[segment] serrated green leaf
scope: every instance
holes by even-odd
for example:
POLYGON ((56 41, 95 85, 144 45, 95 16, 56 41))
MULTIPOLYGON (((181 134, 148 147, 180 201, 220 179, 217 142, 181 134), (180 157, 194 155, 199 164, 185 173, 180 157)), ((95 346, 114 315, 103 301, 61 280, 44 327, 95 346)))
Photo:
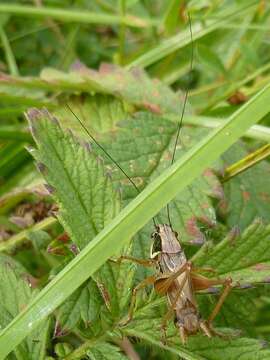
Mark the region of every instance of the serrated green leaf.
POLYGON ((123 310, 127 310, 127 305, 130 298, 135 268, 134 264, 129 263, 124 261, 121 264, 110 261, 103 265, 93 277, 96 281, 102 295, 107 308, 111 314, 113 319, 118 318, 122 315, 123 317, 123 310))
MULTIPOLYGON (((134 68, 130 70, 127 70, 115 65, 107 64, 102 64, 98 71, 93 70, 81 65, 76 67, 71 73, 76 79, 80 78, 84 84, 82 88, 103 93, 114 95, 123 99, 128 102, 137 106, 151 111, 157 113, 163 113, 170 112, 179 114, 181 109, 179 105, 179 96, 175 93, 172 90, 157 79, 151 79, 141 68, 134 68)), ((58 83, 61 87, 61 76, 65 74, 53 72, 59 76, 57 78, 53 78, 44 71, 41 75, 42 78, 48 82, 58 83)))
MULTIPOLYGON (((243 173, 233 178, 229 181, 225 183, 224 189, 225 195, 225 203, 222 204, 222 211, 227 213, 226 220, 227 224, 231 227, 238 225, 241 230, 246 228, 251 223, 255 217, 260 217, 266 222, 270 222, 270 191, 268 178, 267 174, 270 174, 270 164, 266 161, 262 161, 243 173)), ((230 150, 223 154, 222 158, 225 162, 225 165, 230 165, 247 155, 247 150, 243 143, 240 142, 234 145, 230 150)))
POLYGON ((128 358, 122 353, 121 349, 114 345, 105 342, 101 342, 91 348, 87 351, 87 356, 88 356, 90 360, 127 360, 128 358))
MULTIPOLYGON (((40 164, 40 169, 44 172, 47 180, 52 187, 56 187, 59 191, 53 192, 60 205, 60 220, 71 236, 73 241, 78 245, 80 249, 86 245, 104 226, 108 222, 115 216, 118 211, 120 206, 118 193, 114 192, 110 179, 105 174, 105 169, 94 153, 89 150, 88 145, 82 147, 75 138, 63 132, 58 123, 52 124, 52 119, 45 118, 47 114, 43 114, 43 117, 33 124, 35 134, 40 142, 42 137, 43 145, 39 150, 39 154, 37 158, 40 164), (74 235, 81 226, 83 222, 87 225, 88 238, 79 237, 74 235), (51 166, 52 162, 58 164, 58 171, 51 171, 51 166), (72 213, 68 213, 64 210, 73 202, 72 213), (57 186, 61 182, 61 189, 57 186)), ((95 284, 88 285, 79 289, 59 310, 59 317, 60 325, 64 331, 68 329, 72 329, 78 322, 81 318, 87 325, 96 319, 99 313, 102 302, 95 289, 95 284), (88 297, 92 298, 89 303, 88 297)), ((116 284, 112 281, 111 285, 113 290, 116 284)), ((119 301, 116 297, 115 301, 119 301)))
POLYGON ((242 284, 262 282, 269 282, 270 272, 270 249, 269 245, 270 237, 270 225, 265 226, 258 220, 251 225, 240 235, 233 233, 229 233, 227 237, 211 249, 202 249, 195 255, 195 263, 199 266, 208 266, 215 270, 219 274, 223 276, 231 276, 233 280, 242 284))
POLYGON ((95 236, 115 215, 119 210, 119 196, 113 189, 109 177, 105 175, 105 170, 102 164, 97 157, 90 149, 87 144, 81 146, 75 138, 63 132, 59 124, 46 112, 40 113, 39 118, 32 121, 32 127, 33 133, 39 146, 38 152, 33 153, 40 165, 40 168, 51 187, 50 189, 54 194, 60 204, 60 214, 59 218, 75 243, 81 249, 92 240, 95 236), (79 231, 83 228, 87 229, 88 236, 85 238, 85 231, 79 231), (66 210, 71 204, 73 204, 71 212, 66 210))
POLYGON ((101 308, 103 301, 101 297, 100 293, 95 282, 90 279, 73 293, 57 310, 57 319, 60 325, 60 333, 65 333, 73 329, 78 323, 82 319, 86 327, 87 326, 92 324, 99 316, 101 308))
MULTIPOLYGON (((261 286, 253 287, 247 286, 247 288, 241 289, 234 289, 227 298, 214 321, 214 328, 219 327, 241 330, 241 336, 243 337, 247 336, 256 338, 258 334, 255 326, 255 322, 263 302, 262 297, 267 294, 266 286, 261 286)), ((200 312, 204 318, 207 318, 216 304, 220 294, 215 294, 217 295, 197 296, 200 312)))
MULTIPOLYGON (((76 92, 87 92, 91 94, 95 92, 103 94, 112 95, 124 100, 137 107, 149 110, 155 113, 171 113, 180 114, 182 102, 181 97, 158 79, 151 79, 142 69, 134 68, 131 70, 124 69, 118 66, 109 64, 102 64, 98 71, 88 68, 81 64, 79 64, 68 73, 64 73, 55 69, 46 69, 42 71, 40 78, 28 77, 22 78, 5 75, 5 86, 10 85, 11 89, 8 88, 9 93, 13 91, 14 85, 18 89, 32 88, 37 89, 44 88, 53 91, 60 90, 72 90, 76 92)), ((40 106, 44 106, 43 102, 40 106)))
POLYGON ((144 321, 140 321, 134 322, 133 326, 126 327, 123 331, 127 336, 134 336, 140 339, 144 340, 150 344, 160 347, 180 356, 186 360, 218 360, 216 359, 237 360, 240 358, 244 360, 267 360, 270 355, 270 351, 265 342, 259 340, 248 338, 231 338, 227 340, 219 338, 217 336, 210 339, 202 335, 190 336, 186 345, 181 345, 180 336, 174 327, 167 330, 167 343, 165 346, 162 342, 160 327, 161 319, 151 319, 149 318, 144 321))
MULTIPOLYGON (((16 315, 26 307, 29 302, 36 293, 31 287, 31 284, 34 283, 34 279, 27 272, 22 265, 6 255, 0 254, 0 273, 1 277, 0 300, 0 324, 1 328, 5 327, 16 315)), ((46 345, 49 327, 49 321, 45 320, 42 324, 21 343, 14 351, 16 358, 20 360, 29 360, 29 355, 34 359, 41 360, 44 358, 46 351, 46 345)))
MULTIPOLYGON (((118 122, 126 118, 126 114, 125 105, 122 100, 109 95, 96 94, 94 95, 86 95, 79 97, 73 97, 69 99, 67 103, 72 110, 80 119, 93 135, 98 139, 102 133, 109 131, 114 131, 118 122)), ((89 141, 89 137, 85 132, 81 125, 66 106, 61 107, 61 102, 59 108, 54 113, 60 121, 62 126, 76 132, 79 136, 89 141)))

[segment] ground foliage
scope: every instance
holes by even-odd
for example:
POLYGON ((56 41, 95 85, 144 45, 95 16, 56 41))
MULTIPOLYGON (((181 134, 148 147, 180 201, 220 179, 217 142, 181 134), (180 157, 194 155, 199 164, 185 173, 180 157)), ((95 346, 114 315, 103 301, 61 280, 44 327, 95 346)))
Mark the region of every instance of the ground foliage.
MULTIPOLYGON (((2 329, 25 308, 29 302, 87 246, 138 193, 125 176, 87 135, 68 107, 80 118, 84 125, 128 175, 141 191, 170 165, 176 133, 186 87, 191 89, 176 154, 178 160, 210 132, 209 127, 233 113, 268 83, 270 54, 267 36, 270 7, 263 1, 203 1, 188 1, 188 8, 192 18, 195 56, 193 71, 189 71, 191 46, 184 1, 77 1, 69 3, 43 1, 40 15, 28 11, 26 18, 22 11, 26 6, 19 3, 0 5, 1 72, 0 77, 0 252, 0 325, 2 329), (83 9, 89 20, 75 19, 76 9, 83 9), (61 22, 51 6, 58 6, 65 21, 61 22), (127 20, 120 24, 119 14, 127 20)), ((270 140, 268 116, 260 121, 263 126, 237 142, 214 164, 176 196, 170 203, 171 219, 188 256, 198 266, 212 267, 220 277, 231 276, 235 287, 215 321, 215 328, 229 335, 229 339, 217 338, 209 339, 199 334, 190 338, 186 346, 182 345, 172 321, 169 325, 166 344, 161 342, 160 323, 166 308, 166 301, 155 294, 150 287, 139 294, 134 319, 125 326, 120 325, 127 315, 132 287, 151 271, 126 262, 116 262, 120 252, 142 258, 148 258, 153 224, 149 222, 120 250, 115 242, 114 258, 106 262, 68 297, 62 288, 63 303, 12 351, 7 359, 136 359, 129 351, 135 351, 141 359, 259 359, 270 359, 269 337, 270 217, 269 159, 264 160, 230 180, 223 182, 224 170, 270 140)), ((219 289, 210 289, 198 296, 200 311, 205 319, 215 304, 219 289)), ((155 216, 157 222, 167 222, 166 211, 162 210, 155 216)))

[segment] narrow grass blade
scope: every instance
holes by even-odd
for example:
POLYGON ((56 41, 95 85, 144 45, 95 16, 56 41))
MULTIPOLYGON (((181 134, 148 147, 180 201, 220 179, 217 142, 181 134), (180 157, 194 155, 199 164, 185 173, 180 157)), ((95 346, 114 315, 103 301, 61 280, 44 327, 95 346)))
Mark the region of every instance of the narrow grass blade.
POLYGON ((15 57, 10 46, 8 39, 4 30, 3 27, 0 26, 0 37, 5 54, 6 59, 10 74, 14 76, 18 76, 19 75, 19 71, 16 62, 15 57))
POLYGON ((150 19, 144 19, 129 15, 123 16, 112 15, 103 13, 96 13, 88 11, 71 9, 69 10, 59 8, 45 7, 40 7, 2 3, 0 6, 0 13, 14 14, 18 16, 24 16, 34 18, 50 18, 64 22, 75 22, 80 23, 112 25, 119 24, 124 24, 130 27, 148 27, 153 25, 153 21, 150 19))
MULTIPOLYGON (((136 59, 126 66, 127 70, 136 66, 141 67, 146 67, 155 63, 167 56, 191 43, 190 33, 188 29, 184 31, 165 40, 161 43, 152 49, 142 55, 136 59)), ((205 36, 218 29, 223 25, 229 24, 234 17, 244 16, 245 13, 251 9, 252 5, 254 6, 254 2, 250 2, 242 7, 233 7, 229 10, 222 17, 217 20, 212 20, 208 21, 202 26, 199 24, 192 24, 193 42, 205 36)))

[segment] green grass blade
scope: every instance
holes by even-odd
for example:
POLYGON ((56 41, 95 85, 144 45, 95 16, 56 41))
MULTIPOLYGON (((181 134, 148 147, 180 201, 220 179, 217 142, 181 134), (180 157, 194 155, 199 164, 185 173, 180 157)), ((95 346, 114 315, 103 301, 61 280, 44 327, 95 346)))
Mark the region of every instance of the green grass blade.
MULTIPOLYGON (((189 124, 197 126, 202 126, 208 128, 217 128, 223 120, 221 118, 205 116, 191 115, 186 115, 184 121, 183 119, 184 124, 189 124)), ((263 141, 270 142, 270 128, 262 125, 254 125, 243 135, 246 137, 251 139, 255 139, 263 141)), ((167 119, 168 118, 176 122, 180 119, 178 117, 174 115, 167 115, 167 119)), ((0 134, 1 136, 1 131, 0 134)))
POLYGON ((9 41, 4 30, 2 26, 0 26, 0 37, 5 54, 6 59, 10 74, 14 76, 18 76, 19 74, 19 72, 15 58, 15 57, 11 48, 10 45, 9 41))
POLYGON ((5 125, 0 127, 0 139, 7 140, 11 140, 23 142, 28 142, 32 143, 33 141, 32 137, 31 136, 28 132, 25 131, 25 126, 15 125, 5 125))
POLYGON ((74 9, 68 10, 59 8, 45 7, 40 7, 2 3, 0 6, 0 14, 13 14, 19 16, 23 16, 35 18, 51 18, 63 22, 72 22, 92 24, 100 24, 107 25, 124 24, 130 27, 139 27, 137 28, 153 26, 154 22, 150 19, 139 18, 134 16, 129 15, 123 16, 112 15, 103 13, 96 13, 84 10, 79 10, 74 9))
MULTIPOLYGON (((191 43, 191 38, 189 29, 188 29, 176 35, 166 39, 157 46, 142 55, 127 65, 126 68, 130 69, 136 66, 141 67, 146 67, 155 63, 167 56, 191 43)), ((245 13, 251 9, 255 2, 249 3, 250 4, 239 8, 232 7, 226 14, 223 14, 223 17, 217 20, 213 20, 207 21, 203 27, 201 24, 192 24, 193 40, 194 42, 199 39, 205 36, 218 29, 222 26, 230 22, 234 18, 240 16, 244 16, 245 13)))
POLYGON ((91 275, 111 256, 117 253, 129 239, 133 235, 178 193, 194 180, 204 169, 208 167, 241 136, 246 132, 249 127, 257 122, 270 111, 270 85, 268 85, 236 112, 225 122, 211 133, 156 179, 141 193, 88 245, 83 249, 81 253, 62 270, 37 296, 0 334, 0 359, 5 358, 38 324, 58 307, 61 303, 91 275))

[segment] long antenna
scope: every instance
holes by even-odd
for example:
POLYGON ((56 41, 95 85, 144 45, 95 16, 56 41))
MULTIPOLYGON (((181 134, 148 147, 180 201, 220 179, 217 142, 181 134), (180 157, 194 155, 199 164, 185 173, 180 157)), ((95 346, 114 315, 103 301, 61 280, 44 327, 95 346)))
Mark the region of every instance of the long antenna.
MULTIPOLYGON (((131 178, 125 171, 117 162, 106 150, 95 138, 90 132, 77 115, 71 108, 67 102, 66 104, 65 104, 69 111, 70 111, 80 124, 84 130, 87 134, 93 141, 116 166, 126 177, 137 191, 137 193, 140 193, 140 191, 136 184, 135 183, 131 178)), ((152 219, 155 227, 156 227, 156 222, 154 216, 152 219)))
MULTIPOLYGON (((171 166, 174 163, 177 145, 179 139, 180 133, 182 127, 184 114, 185 112, 187 102, 189 91, 189 90, 188 86, 187 86, 184 97, 183 105, 180 120, 178 124, 177 133, 174 145, 172 158, 171 162, 171 166)), ((191 18, 189 12, 187 12, 189 25, 190 34, 191 42, 191 52, 190 71, 190 75, 193 69, 194 52, 193 41, 193 36, 191 22, 191 18)), ((167 214, 169 222, 169 224, 172 228, 170 213, 169 202, 167 205, 167 214)))

